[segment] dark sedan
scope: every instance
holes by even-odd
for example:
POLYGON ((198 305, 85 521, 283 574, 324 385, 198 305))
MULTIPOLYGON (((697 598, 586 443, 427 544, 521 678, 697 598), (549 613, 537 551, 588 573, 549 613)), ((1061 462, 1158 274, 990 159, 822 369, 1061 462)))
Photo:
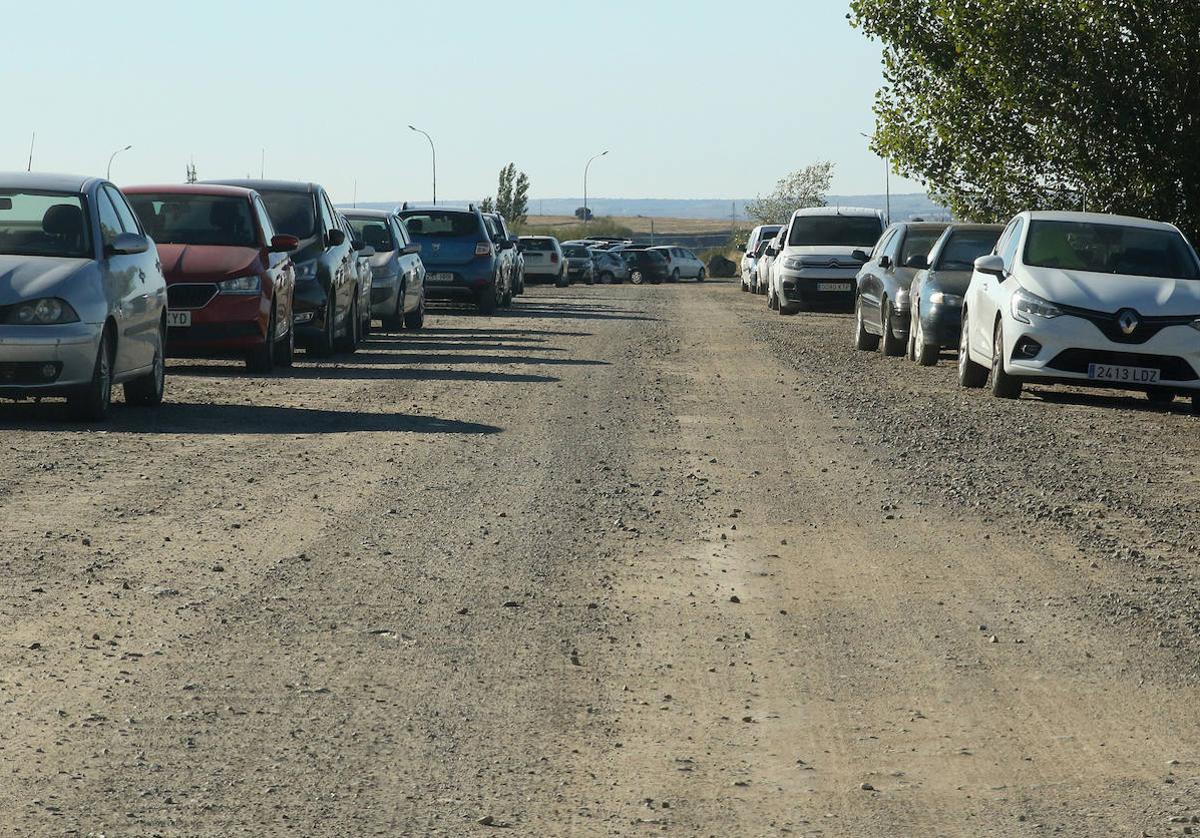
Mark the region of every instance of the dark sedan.
POLYGON ((936 364, 942 348, 955 348, 959 345, 963 297, 970 282, 975 259, 992 252, 1003 229, 1003 225, 978 225, 958 224, 947 228, 929 253, 927 269, 917 273, 910 286, 911 324, 907 356, 922 365, 929 366, 936 364))
POLYGON ((668 280, 670 271, 669 265, 665 257, 659 251, 644 249, 627 249, 619 252, 628 266, 630 282, 634 284, 640 284, 647 282, 654 284, 659 284, 668 280))

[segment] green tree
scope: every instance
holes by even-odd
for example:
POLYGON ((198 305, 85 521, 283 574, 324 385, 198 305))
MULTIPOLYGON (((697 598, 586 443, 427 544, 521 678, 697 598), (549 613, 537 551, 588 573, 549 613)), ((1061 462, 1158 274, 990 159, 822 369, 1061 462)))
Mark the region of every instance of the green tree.
POLYGON ((480 211, 484 213, 490 213, 495 212, 496 205, 494 201, 496 200, 489 196, 482 199, 480 203, 480 211))
POLYGON ((1030 5, 1004 0, 851 0, 850 22, 884 43, 884 86, 877 95, 874 150, 891 158, 898 173, 924 180, 936 198, 947 203, 958 216, 975 220, 1002 220, 1025 209, 1082 208, 1172 220, 1192 234, 1200 232, 1200 68, 1200 4, 1123 0, 1042 0, 1030 5))
POLYGON ((525 172, 518 172, 514 163, 510 163, 499 171, 498 188, 495 200, 489 205, 493 208, 483 211, 494 211, 501 215, 510 226, 522 223, 526 220, 528 212, 528 202, 529 180, 525 172))
POLYGON ((526 220, 528 215, 528 195, 530 186, 529 177, 523 172, 519 172, 514 183, 510 208, 510 215, 504 216, 511 225, 523 224, 526 220))
POLYGON ((748 216, 764 224, 786 222, 794 211, 798 209, 823 206, 831 185, 834 165, 831 161, 817 163, 791 173, 777 182, 775 189, 768 197, 759 197, 747 203, 745 209, 748 216))

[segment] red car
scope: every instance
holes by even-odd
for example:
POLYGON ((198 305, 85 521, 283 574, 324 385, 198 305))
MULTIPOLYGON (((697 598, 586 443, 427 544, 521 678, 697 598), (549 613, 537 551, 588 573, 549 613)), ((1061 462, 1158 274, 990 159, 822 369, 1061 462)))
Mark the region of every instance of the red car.
POLYGON ((157 248, 167 285, 168 313, 167 355, 175 357, 242 357, 251 371, 268 373, 276 366, 291 366, 294 354, 293 304, 295 269, 289 254, 300 245, 296 236, 276 234, 260 196, 253 190, 235 187, 191 184, 163 186, 138 186, 123 190, 157 248))

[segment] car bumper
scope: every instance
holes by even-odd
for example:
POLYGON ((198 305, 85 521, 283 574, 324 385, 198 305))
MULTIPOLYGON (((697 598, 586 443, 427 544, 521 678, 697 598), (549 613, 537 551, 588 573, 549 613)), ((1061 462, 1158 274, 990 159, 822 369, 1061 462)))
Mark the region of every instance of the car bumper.
POLYGON ((293 322, 297 340, 302 342, 312 339, 319 339, 324 335, 326 328, 326 318, 333 315, 329 310, 329 300, 327 290, 317 281, 305 281, 296 283, 293 300, 293 322))
POLYGON ((427 299, 438 300, 468 298, 478 294, 479 290, 495 281, 495 275, 491 265, 485 262, 477 266, 469 264, 461 265, 427 266, 427 273, 425 285, 427 299))
POLYGON ((191 326, 172 326, 168 328, 166 350, 167 357, 194 357, 247 351, 261 346, 268 336, 271 302, 263 296, 218 295, 201 309, 191 309, 191 326))
POLYGON ((1192 391, 1200 390, 1200 333, 1188 326, 1169 326, 1142 344, 1113 342, 1106 337, 1091 322, 1075 317, 1063 316, 1049 321, 1024 324, 1008 317, 1004 319, 1006 369, 1010 374, 1024 379, 1115 388, 1143 389, 1153 387, 1192 391), (1136 378, 1128 380, 1098 380, 1090 377, 1089 370, 1092 364, 1158 370, 1158 382, 1149 382, 1136 378), (1030 342, 1037 342, 1037 353, 1030 358, 1030 342))
POLYGON ((920 313, 921 326, 925 341, 941 348, 958 348, 961 334, 961 307, 957 305, 953 306, 935 305, 923 303, 920 313))
POLYGON ((799 304, 810 307, 849 307, 853 305, 855 297, 856 273, 847 271, 828 271, 824 272, 810 271, 783 271, 777 276, 781 295, 786 302, 799 304))
POLYGON ((399 289, 399 276, 374 277, 370 291, 371 301, 371 312, 373 317, 382 318, 392 317, 397 312, 399 289))
POLYGON ((545 265, 529 266, 527 265, 524 272, 526 279, 535 278, 556 279, 562 272, 562 267, 559 265, 545 265))
POLYGON ((0 326, 0 397, 16 398, 32 395, 51 395, 89 383, 93 376, 102 329, 102 324, 75 323, 58 326, 0 326))

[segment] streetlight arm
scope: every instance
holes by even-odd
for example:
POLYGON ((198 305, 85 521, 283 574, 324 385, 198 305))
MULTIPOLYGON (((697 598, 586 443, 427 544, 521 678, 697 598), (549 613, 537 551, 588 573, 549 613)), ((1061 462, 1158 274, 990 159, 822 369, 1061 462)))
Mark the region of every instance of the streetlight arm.
POLYGON ((583 222, 586 224, 588 220, 588 192, 587 187, 588 177, 588 173, 590 166, 595 160, 608 154, 608 150, 606 150, 590 158, 585 166, 584 179, 584 191, 583 222))
POLYGON ((436 205, 436 148, 432 138, 427 132, 409 124, 410 129, 425 136, 429 143, 431 148, 433 169, 433 204, 436 205))

